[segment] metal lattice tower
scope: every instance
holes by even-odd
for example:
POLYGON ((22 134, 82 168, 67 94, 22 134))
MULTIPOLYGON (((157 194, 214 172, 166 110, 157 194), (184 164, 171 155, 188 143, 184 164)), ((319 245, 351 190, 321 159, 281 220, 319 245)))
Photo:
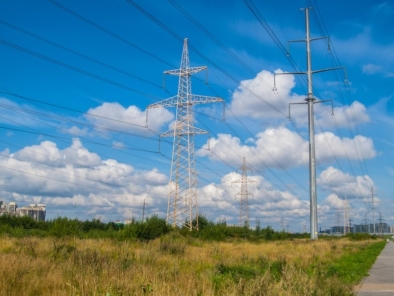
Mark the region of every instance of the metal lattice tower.
POLYGON ((345 195, 345 200, 343 201, 344 205, 344 227, 343 234, 345 235, 349 232, 350 232, 349 220, 348 216, 349 218, 348 210, 349 206, 348 203, 347 198, 345 195))
POLYGON ((220 102, 224 102, 223 98, 194 95, 191 92, 191 75, 206 69, 206 66, 198 67, 189 67, 188 41, 187 37, 184 42, 180 69, 165 71, 164 74, 179 76, 178 93, 176 96, 170 98, 148 106, 148 109, 168 107, 176 107, 176 118, 174 126, 169 130, 161 135, 161 137, 174 137, 171 168, 169 187, 167 217, 167 223, 173 226, 185 227, 192 231, 193 228, 198 229, 198 215, 196 167, 195 163, 194 146, 194 135, 207 134, 207 131, 194 127, 192 109, 193 105, 220 102))
POLYGON ((236 194, 235 197, 239 196, 240 198, 240 205, 239 222, 239 226, 242 227, 248 225, 249 225, 249 207, 248 196, 253 196, 253 194, 249 193, 247 185, 249 184, 247 183, 257 182, 255 181, 247 178, 247 172, 250 168, 247 167, 245 157, 243 159, 243 164, 241 168, 242 170, 242 176, 240 180, 237 180, 231 183, 240 183, 241 185, 241 191, 236 194))
POLYGON ((372 200, 372 213, 373 217, 372 215, 373 232, 374 236, 376 234, 375 219, 375 207, 374 194, 373 187, 371 188, 372 200))

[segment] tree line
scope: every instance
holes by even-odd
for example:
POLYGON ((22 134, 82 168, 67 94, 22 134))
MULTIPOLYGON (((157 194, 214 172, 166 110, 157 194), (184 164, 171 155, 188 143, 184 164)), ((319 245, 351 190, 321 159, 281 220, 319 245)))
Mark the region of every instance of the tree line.
POLYGON ((190 229, 174 227, 167 224, 165 220, 156 216, 152 216, 143 221, 133 221, 129 224, 125 224, 112 222, 105 223, 97 219, 81 221, 64 217, 59 217, 55 219, 46 221, 37 221, 27 216, 12 216, 7 214, 0 216, 0 235, 7 235, 15 237, 37 236, 40 237, 54 237, 103 238, 108 238, 120 240, 151 240, 165 235, 171 232, 178 232, 181 236, 198 238, 203 240, 218 241, 222 241, 238 239, 242 239, 250 241, 261 241, 282 240, 296 238, 308 238, 309 234, 305 233, 301 234, 293 234, 282 231, 276 231, 269 226, 263 228, 258 225, 253 229, 246 225, 242 227, 238 226, 228 225, 226 221, 222 220, 215 222, 208 219, 201 214, 198 219, 199 225, 199 230, 188 231, 190 229))

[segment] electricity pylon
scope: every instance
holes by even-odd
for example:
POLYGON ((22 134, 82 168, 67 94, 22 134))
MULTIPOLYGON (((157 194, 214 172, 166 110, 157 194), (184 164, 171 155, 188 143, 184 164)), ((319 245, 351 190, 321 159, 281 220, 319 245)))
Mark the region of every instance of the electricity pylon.
POLYGON ((343 201, 344 205, 344 228, 343 233, 345 236, 348 232, 348 230, 350 231, 348 216, 348 203, 347 198, 345 195, 345 200, 343 201))
POLYGON ((185 227, 192 231, 193 228, 198 229, 198 214, 196 168, 194 150, 194 135, 207 134, 207 131, 194 127, 192 107, 197 104, 204 104, 218 102, 225 102, 222 98, 197 95, 191 94, 191 75, 206 69, 206 66, 198 67, 189 67, 188 40, 186 37, 184 42, 180 69, 164 71, 164 74, 179 76, 178 95, 159 102, 149 105, 148 109, 168 107, 176 107, 176 118, 174 126, 159 137, 174 137, 168 199, 167 218, 167 223, 173 226, 185 227))
POLYGON ((372 212, 373 216, 372 220, 373 226, 373 232, 374 236, 376 234, 375 219, 375 207, 374 194, 373 187, 371 187, 372 197, 372 212))
MULTIPOLYGON (((317 70, 312 70, 311 46, 311 42, 320 39, 328 39, 328 37, 310 38, 309 15, 309 10, 312 8, 304 8, 306 20, 306 39, 289 41, 290 42, 306 42, 307 64, 307 71, 303 72, 297 72, 275 73, 274 78, 275 80, 276 75, 286 75, 290 74, 295 75, 300 74, 307 75, 308 95, 307 93, 306 103, 289 103, 289 119, 290 117, 290 105, 295 104, 307 104, 308 108, 308 120, 309 142, 309 172, 310 194, 310 236, 311 240, 317 240, 318 238, 317 198, 316 187, 316 172, 315 149, 314 115, 314 104, 325 102, 327 101, 318 101, 314 98, 313 93, 312 75, 317 73, 344 68, 345 67, 339 67, 317 70)), ((274 79, 274 92, 276 89, 276 83, 274 79)), ((345 74, 345 81, 347 81, 346 76, 346 71, 345 74)))
POLYGON ((379 223, 379 232, 382 237, 383 234, 383 220, 385 219, 382 219, 382 215, 380 212, 380 218, 378 219, 379 223))
POLYGON ((246 161, 244 156, 243 160, 243 164, 241 168, 242 170, 242 176, 240 180, 237 180, 231 183, 240 183, 241 185, 241 191, 236 194, 235 197, 239 196, 240 198, 240 205, 239 222, 239 226, 241 227, 245 226, 249 226, 249 206, 248 197, 249 195, 253 196, 253 194, 249 193, 248 189, 247 187, 248 183, 257 182, 255 181, 247 178, 247 170, 251 168, 246 167, 246 161))

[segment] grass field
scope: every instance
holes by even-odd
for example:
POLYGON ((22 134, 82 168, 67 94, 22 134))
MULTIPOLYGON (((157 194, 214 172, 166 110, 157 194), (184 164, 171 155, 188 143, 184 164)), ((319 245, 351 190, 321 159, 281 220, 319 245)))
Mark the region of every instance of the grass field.
POLYGON ((352 289, 364 276, 384 246, 384 242, 379 240, 353 241, 346 239, 319 240, 314 242, 307 240, 294 240, 254 243, 241 241, 225 242, 206 242, 193 238, 185 238, 174 232, 161 238, 147 242, 121 242, 109 239, 37 238, 36 237, 14 238, 4 235, 0 237, 0 294, 9 296, 14 295, 105 295, 263 295, 352 295, 352 289))

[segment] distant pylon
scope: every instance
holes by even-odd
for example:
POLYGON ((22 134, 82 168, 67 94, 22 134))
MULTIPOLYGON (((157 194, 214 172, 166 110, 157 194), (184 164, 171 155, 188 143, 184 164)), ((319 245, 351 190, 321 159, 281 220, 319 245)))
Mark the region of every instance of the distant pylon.
POLYGON ((343 201, 344 205, 344 226, 343 233, 345 236, 348 232, 348 229, 350 233, 350 231, 348 215, 348 203, 347 198, 345 195, 345 200, 343 201))
POLYGON ((198 210, 196 181, 196 173, 194 149, 194 135, 203 134, 207 134, 207 131, 194 127, 192 109, 193 105, 220 102, 224 102, 223 98, 194 95, 191 92, 191 75, 208 68, 206 66, 198 67, 189 67, 188 41, 187 37, 184 42, 180 69, 164 71, 164 74, 167 74, 179 76, 178 94, 175 96, 157 103, 149 105, 147 109, 167 107, 176 107, 176 118, 174 126, 169 130, 161 135, 161 137, 174 137, 168 199, 167 219, 167 223, 173 226, 185 227, 192 231, 193 228, 198 229, 198 210))
POLYGON ((253 196, 253 194, 249 193, 247 186, 248 183, 257 182, 255 181, 247 178, 247 170, 251 168, 246 167, 246 161, 244 156, 243 160, 243 164, 241 168, 242 170, 242 175, 241 179, 233 182, 231 183, 240 183, 241 185, 241 191, 236 194, 235 196, 239 196, 240 198, 240 205, 239 222, 239 226, 241 227, 247 225, 249 225, 249 206, 248 197, 249 195, 253 196))

